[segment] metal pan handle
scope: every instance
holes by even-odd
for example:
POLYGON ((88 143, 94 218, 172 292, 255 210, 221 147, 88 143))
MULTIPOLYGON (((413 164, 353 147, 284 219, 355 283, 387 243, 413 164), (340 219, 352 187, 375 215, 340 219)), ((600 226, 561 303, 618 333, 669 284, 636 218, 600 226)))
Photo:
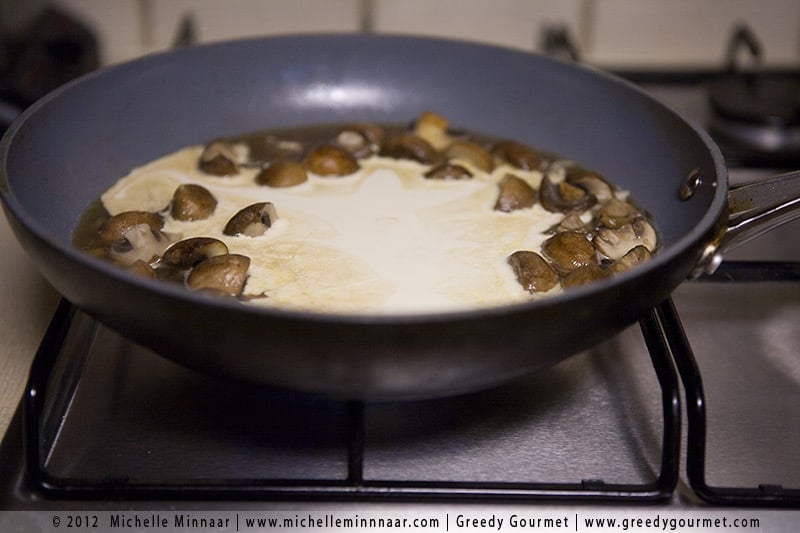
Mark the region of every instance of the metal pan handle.
POLYGON ((721 235, 708 247, 692 277, 713 273, 722 261, 724 254, 788 222, 800 218, 800 170, 790 172, 732 189, 728 192, 728 222, 721 235))

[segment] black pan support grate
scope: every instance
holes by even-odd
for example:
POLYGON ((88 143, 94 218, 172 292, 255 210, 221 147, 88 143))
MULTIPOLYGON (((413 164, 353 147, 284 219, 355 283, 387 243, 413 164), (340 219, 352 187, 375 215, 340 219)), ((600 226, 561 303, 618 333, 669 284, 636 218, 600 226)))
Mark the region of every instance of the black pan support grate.
MULTIPOLYGON (((754 488, 709 486, 705 481, 706 425, 705 400, 699 368, 675 307, 669 298, 641 319, 640 327, 660 388, 663 419, 660 466, 654 480, 643 483, 609 483, 596 479, 584 479, 578 483, 449 481, 407 481, 367 479, 364 474, 365 404, 352 401, 346 404, 347 479, 223 479, 181 483, 136 483, 126 479, 104 479, 100 481, 55 476, 49 473, 46 464, 80 378, 84 362, 61 358, 64 342, 87 342, 70 338, 70 325, 78 311, 67 301, 62 302, 34 360, 23 406, 24 418, 26 475, 33 491, 52 498, 97 500, 118 499, 202 499, 225 500, 250 499, 359 500, 393 499, 418 501, 436 499, 464 501, 476 499, 493 500, 636 501, 663 501, 672 497, 679 478, 681 430, 679 375, 685 389, 688 419, 687 452, 687 477, 692 488, 701 499, 711 504, 794 507, 800 505, 800 491, 765 482, 754 488)), ((800 264, 749 263, 724 263, 717 273, 705 281, 734 282, 765 281, 776 282, 800 282, 800 264)))
POLYGON ((664 501, 672 496, 679 477, 681 428, 679 380, 666 341, 660 333, 655 311, 641 321, 641 329, 660 388, 660 400, 654 390, 652 398, 661 405, 663 425, 661 436, 660 465, 654 465, 650 478, 631 483, 606 481, 592 477, 575 482, 414 481, 390 479, 375 479, 365 475, 365 420, 370 405, 355 401, 344 404, 347 475, 345 479, 224 479, 210 479, 157 483, 114 478, 90 479, 53 474, 48 467, 48 459, 55 447, 82 376, 84 362, 62 356, 64 343, 87 342, 70 336, 70 323, 81 313, 65 300, 60 306, 34 361, 23 407, 24 416, 26 476, 33 492, 54 499, 104 500, 115 499, 142 500, 176 499, 189 501, 198 499, 215 500, 285 499, 304 500, 363 500, 455 501, 478 500, 503 501, 513 500, 616 501, 664 501))
MULTIPOLYGON (((668 299, 656 308, 656 318, 670 349, 685 389, 688 425, 686 461, 687 477, 694 492, 705 502, 716 505, 784 507, 800 507, 800 489, 785 487, 779 484, 762 483, 755 487, 715 486, 707 484, 706 460, 707 444, 706 399, 699 367, 673 302, 668 299)), ((790 262, 758 262, 743 261, 723 263, 715 274, 703 280, 724 283, 745 283, 760 282, 793 283, 800 282, 800 263, 790 262)), ((795 443, 786 443, 789 447, 795 443)))

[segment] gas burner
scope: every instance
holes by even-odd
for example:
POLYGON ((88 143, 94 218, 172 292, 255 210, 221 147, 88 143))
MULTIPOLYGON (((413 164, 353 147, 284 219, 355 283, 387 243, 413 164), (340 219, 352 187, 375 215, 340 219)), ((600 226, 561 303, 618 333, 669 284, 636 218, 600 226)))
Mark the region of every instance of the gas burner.
POLYGON ((795 166, 800 162, 800 76, 793 72, 766 71, 761 66, 761 46, 747 27, 740 27, 733 33, 728 49, 728 71, 710 84, 708 98, 712 114, 709 125, 709 131, 718 143, 730 164, 776 167, 795 166), (756 66, 748 69, 742 68, 737 60, 741 49, 747 49, 756 66))

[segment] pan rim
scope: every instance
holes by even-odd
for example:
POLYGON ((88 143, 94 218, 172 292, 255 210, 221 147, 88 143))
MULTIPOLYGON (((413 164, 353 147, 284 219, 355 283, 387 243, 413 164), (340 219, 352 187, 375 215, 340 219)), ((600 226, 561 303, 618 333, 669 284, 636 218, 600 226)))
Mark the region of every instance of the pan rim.
POLYGON ((626 88, 671 113, 675 119, 687 125, 709 152, 716 172, 713 197, 704 214, 691 230, 655 254, 651 260, 633 270, 540 300, 451 311, 415 313, 359 313, 319 312, 244 304, 227 298, 211 297, 162 282, 138 277, 104 261, 90 256, 49 233, 16 198, 9 183, 7 173, 7 159, 15 139, 31 116, 44 107, 81 84, 112 71, 129 68, 185 53, 199 53, 204 49, 228 47, 237 43, 272 41, 292 39, 369 39, 419 41, 497 50, 516 55, 533 56, 552 63, 566 64, 560 60, 535 53, 503 46, 455 39, 397 34, 366 34, 330 32, 311 34, 290 34, 245 38, 203 44, 190 48, 161 52, 99 69, 69 82, 44 96, 23 111, 0 139, 0 197, 7 215, 13 215, 35 236, 73 261, 86 265, 96 273, 144 290, 156 292, 188 304, 207 306, 271 317, 303 321, 385 325, 426 323, 540 311, 549 307, 569 305, 598 293, 613 290, 658 269, 665 268, 678 257, 702 246, 724 217, 727 209, 728 178, 726 166, 721 152, 708 133, 636 85, 590 65, 568 64, 569 68, 583 70, 626 88))

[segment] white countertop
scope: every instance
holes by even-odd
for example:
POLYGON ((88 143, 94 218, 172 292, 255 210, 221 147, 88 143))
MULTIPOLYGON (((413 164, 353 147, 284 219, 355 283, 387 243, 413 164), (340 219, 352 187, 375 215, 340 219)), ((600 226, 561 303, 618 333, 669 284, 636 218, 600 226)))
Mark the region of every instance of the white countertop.
POLYGON ((0 440, 5 433, 22 395, 30 366, 43 335, 59 301, 60 296, 40 275, 33 262, 25 253, 13 234, 3 213, 0 217, 0 257, 4 258, 0 272, 0 440))

